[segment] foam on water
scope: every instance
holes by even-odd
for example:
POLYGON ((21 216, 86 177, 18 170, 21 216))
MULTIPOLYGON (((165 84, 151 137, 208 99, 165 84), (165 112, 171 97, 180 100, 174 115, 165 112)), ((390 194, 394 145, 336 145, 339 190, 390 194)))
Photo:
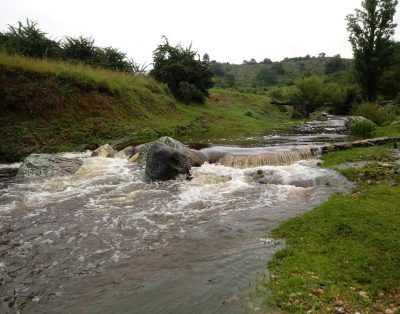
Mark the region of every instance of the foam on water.
MULTIPOLYGON (((143 167, 136 164, 129 164, 127 160, 95 157, 89 158, 82 154, 83 165, 74 175, 50 178, 20 179, 4 186, 0 198, 0 219, 5 229, 0 229, 15 245, 11 246, 4 261, 5 268, 9 267, 25 269, 41 263, 47 264, 42 274, 35 277, 36 283, 42 289, 51 289, 53 281, 57 283, 60 274, 82 277, 101 271, 105 267, 121 264, 142 252, 157 251, 170 246, 178 239, 189 237, 205 237, 203 226, 216 219, 237 219, 243 215, 247 218, 258 218, 263 212, 278 213, 285 210, 286 204, 298 199, 305 200, 313 193, 314 186, 334 178, 333 172, 316 167, 316 161, 299 161, 291 165, 277 166, 267 165, 245 169, 228 167, 220 164, 205 164, 191 170, 192 180, 179 179, 165 182, 145 182, 143 167)), ((12 291, 14 282, 10 280, 8 290, 12 291)))
POLYGON ((22 163, 20 163, 16 162, 18 163, 4 164, 0 164, 0 170, 3 169, 18 169, 22 163))

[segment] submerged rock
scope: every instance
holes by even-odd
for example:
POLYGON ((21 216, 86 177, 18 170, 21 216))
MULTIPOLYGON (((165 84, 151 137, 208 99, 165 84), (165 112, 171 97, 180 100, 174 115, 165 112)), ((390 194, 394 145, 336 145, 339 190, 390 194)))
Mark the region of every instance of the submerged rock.
POLYGON ((110 157, 110 158, 114 157, 115 153, 114 149, 108 144, 107 144, 100 146, 100 147, 93 151, 91 156, 94 157, 110 157))
POLYGON ((163 143, 158 142, 154 142, 150 147, 147 152, 146 157, 146 162, 145 175, 146 179, 151 180, 167 180, 174 179, 180 174, 188 174, 190 169, 192 165, 190 156, 181 152, 177 149, 169 146, 163 143))
POLYGON ((138 162, 139 158, 139 153, 134 154, 136 155, 131 156, 128 160, 128 162, 133 163, 138 162))
POLYGON ((131 157, 137 153, 136 148, 133 146, 129 146, 117 152, 114 156, 114 158, 127 159, 131 158, 131 157))
POLYGON ((50 154, 31 154, 24 160, 19 169, 17 175, 20 177, 34 177, 57 176, 62 176, 71 175, 75 173, 80 168, 84 161, 76 158, 68 158, 50 154))

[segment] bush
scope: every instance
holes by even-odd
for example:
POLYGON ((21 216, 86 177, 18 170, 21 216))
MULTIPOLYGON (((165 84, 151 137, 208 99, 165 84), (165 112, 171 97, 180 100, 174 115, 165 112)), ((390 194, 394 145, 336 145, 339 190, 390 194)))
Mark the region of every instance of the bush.
POLYGON ((157 81, 166 83, 175 97, 187 103, 191 101, 198 102, 203 102, 205 98, 209 95, 208 90, 214 84, 213 79, 214 75, 210 70, 207 62, 196 60, 197 52, 191 50, 191 46, 184 48, 180 45, 175 46, 171 46, 164 36, 165 43, 158 46, 153 53, 153 60, 154 58, 153 69, 150 73, 157 81))
POLYGON ((180 82, 178 87, 177 87, 175 96, 182 101, 186 103, 188 103, 192 101, 201 103, 204 102, 205 95, 198 90, 195 85, 191 84, 187 82, 180 82))
POLYGON ((7 32, 1 33, 0 40, 0 47, 8 53, 14 53, 29 57, 40 58, 58 58, 62 55, 62 50, 58 42, 51 39, 47 38, 47 34, 39 29, 37 23, 30 21, 28 18, 24 26, 22 22, 18 22, 18 26, 16 27, 9 25, 7 32))
POLYGON ((23 55, 28 57, 41 58, 62 59, 76 61, 95 66, 103 67, 108 69, 134 73, 141 72, 145 72, 145 66, 141 66, 135 63, 131 59, 127 58, 126 54, 113 47, 109 47, 103 48, 95 46, 94 41, 91 37, 65 37, 62 42, 55 41, 47 37, 47 33, 40 30, 37 23, 27 20, 26 26, 19 22, 17 27, 9 26, 7 31, 0 33, 0 49, 5 51, 6 53, 23 55))
POLYGON ((90 38, 86 38, 82 36, 76 38, 70 37, 65 37, 65 38, 62 44, 64 58, 71 60, 77 60, 85 63, 90 64, 94 63, 96 52, 96 48, 94 44, 94 39, 90 38))
POLYGON ((353 108, 353 114, 355 115, 364 117, 370 120, 379 125, 382 125, 385 121, 389 121, 394 120, 396 116, 395 112, 389 109, 381 107, 376 103, 372 102, 366 102, 353 108))
POLYGON ((370 137, 375 129, 376 128, 374 124, 368 121, 364 121, 358 121, 351 125, 350 130, 350 134, 357 137, 370 137))

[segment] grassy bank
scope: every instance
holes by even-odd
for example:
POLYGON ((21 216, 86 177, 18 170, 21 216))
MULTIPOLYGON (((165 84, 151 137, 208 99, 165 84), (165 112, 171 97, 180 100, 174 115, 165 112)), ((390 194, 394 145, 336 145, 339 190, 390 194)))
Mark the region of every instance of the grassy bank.
POLYGON ((398 313, 400 305, 400 175, 399 165, 394 163, 393 152, 388 148, 364 148, 333 153, 325 156, 323 166, 336 169, 350 179, 358 183, 358 187, 349 195, 335 195, 322 205, 301 216, 293 218, 280 225, 273 233, 273 237, 286 239, 287 247, 278 252, 268 266, 271 273, 271 279, 259 284, 259 291, 264 294, 266 303, 285 312, 306 313, 398 313))
POLYGON ((275 128, 290 124, 289 115, 270 104, 270 99, 264 96, 214 89, 205 105, 185 105, 176 101, 165 86, 148 77, 94 68, 85 65, 45 60, 36 60, 19 56, 12 56, 0 53, 0 109, 2 113, 0 117, 0 160, 7 161, 19 160, 31 152, 70 150, 92 148, 101 143, 125 141, 135 143, 151 140, 162 135, 171 135, 179 138, 198 137, 227 137, 268 132, 275 128))

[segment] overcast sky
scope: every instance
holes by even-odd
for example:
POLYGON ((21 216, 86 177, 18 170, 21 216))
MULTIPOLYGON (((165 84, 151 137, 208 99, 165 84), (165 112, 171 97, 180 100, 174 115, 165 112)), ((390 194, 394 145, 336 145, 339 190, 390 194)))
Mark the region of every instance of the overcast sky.
MULTIPOLYGON (((202 55, 207 52, 211 59, 223 62, 237 63, 254 58, 258 61, 268 58, 277 61, 287 57, 314 55, 324 52, 328 55, 340 54, 344 57, 352 57, 351 48, 347 40, 345 15, 353 12, 356 7, 360 7, 361 0, 196 0, 141 0, 137 1, 112 0, 0 0, 0 29, 5 30, 8 24, 13 25, 28 18, 39 23, 41 29, 57 39, 61 39, 63 35, 76 36, 81 35, 94 37, 98 46, 112 46, 122 50, 139 63, 150 63, 152 59, 152 52, 161 42, 161 36, 166 35, 172 45, 180 42, 185 46, 190 45, 202 55)), ((400 30, 398 26, 395 38, 400 40, 400 30)), ((395 21, 400 24, 400 15, 396 14, 395 21)))

